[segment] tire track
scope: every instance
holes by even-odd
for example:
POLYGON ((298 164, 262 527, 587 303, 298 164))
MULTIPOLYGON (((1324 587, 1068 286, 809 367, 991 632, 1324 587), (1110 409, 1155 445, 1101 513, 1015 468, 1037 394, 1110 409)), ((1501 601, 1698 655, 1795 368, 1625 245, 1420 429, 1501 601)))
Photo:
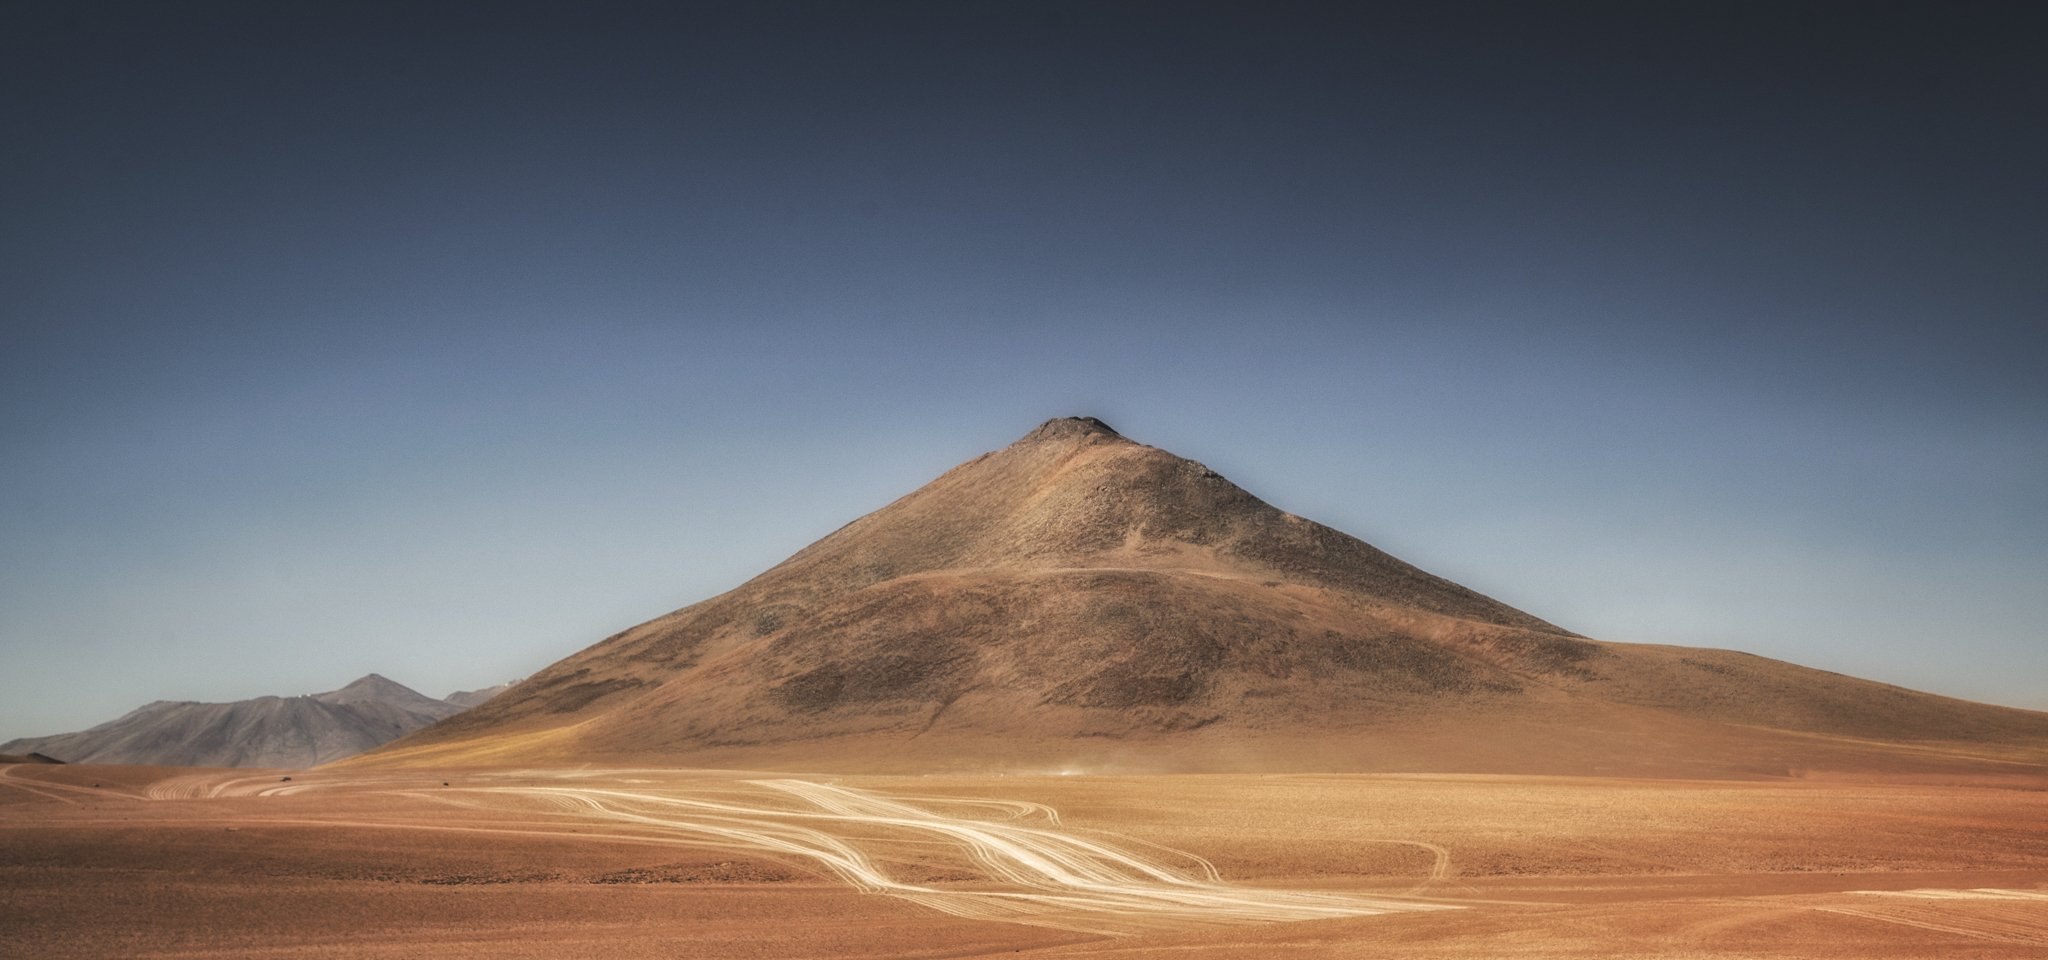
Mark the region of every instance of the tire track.
POLYGON ((1822 906, 1813 908, 1819 911, 2003 943, 2048 945, 2048 931, 2027 924, 1985 918, 1961 917, 1930 910, 1884 911, 1822 906))
POLYGON ((1849 891, 1869 905, 1815 907, 1815 910, 2004 943, 2048 945, 2048 890, 2027 890, 1996 888, 1849 891))
POLYGON ((5 772, 0 772, 0 785, 8 786, 32 795, 66 804, 76 804, 78 801, 63 794, 33 786, 7 776, 5 772))
POLYGON ((900 800, 838 786, 791 779, 746 781, 762 795, 736 800, 581 786, 526 785, 462 788, 433 796, 461 793, 472 803, 490 797, 523 799, 582 818, 629 824, 719 847, 805 859, 864 892, 892 896, 962 918, 1022 923, 1090 934, 1113 935, 1204 926, 1354 917, 1455 907, 1411 900, 1263 889, 1224 883, 1207 860, 1181 851, 1167 851, 1186 868, 1099 841, 1018 821, 1023 815, 1041 815, 1052 823, 1058 815, 1042 805, 994 803, 1007 820, 977 820, 943 815, 900 800), (976 885, 942 886, 899 878, 889 868, 891 850, 908 845, 949 852, 978 879, 976 885))
MULTIPOLYGON (((630 780, 613 775, 620 771, 516 771, 470 776, 458 787, 426 775, 351 777, 313 773, 294 782, 217 773, 176 776, 147 787, 150 799, 284 798, 331 790, 410 797, 460 806, 489 814, 612 824, 616 833, 561 832, 592 841, 656 842, 760 854, 808 864, 862 892, 890 896, 962 918, 1029 924, 1080 933, 1114 936, 1225 925, 1367 916, 1458 907, 1400 897, 1369 897, 1257 888, 1225 882, 1213 863, 1195 854, 1142 840, 1091 831, 1085 836, 1062 826, 1058 810, 1040 803, 995 799, 880 795, 837 785, 790 778, 735 780, 716 778, 630 780)), ((1421 841, 1384 840, 1420 846, 1438 858, 1418 890, 1450 876, 1448 851, 1421 841)), ((493 820, 484 818, 462 829, 490 831, 493 820)), ((390 822, 392 828, 428 826, 390 822)))
POLYGON ((89 787, 32 777, 17 776, 24 770, 24 765, 0 765, 0 782, 65 803, 76 803, 76 796, 107 799, 133 800, 139 798, 134 794, 95 786, 89 787))

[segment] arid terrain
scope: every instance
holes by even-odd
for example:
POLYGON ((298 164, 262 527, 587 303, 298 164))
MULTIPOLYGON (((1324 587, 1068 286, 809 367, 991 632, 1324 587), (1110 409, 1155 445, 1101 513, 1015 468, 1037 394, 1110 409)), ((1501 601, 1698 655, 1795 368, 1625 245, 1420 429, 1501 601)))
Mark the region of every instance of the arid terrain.
POLYGON ((1054 420, 836 532, 734 590, 596 642, 487 701, 375 749, 310 771, 0 764, 0 935, 20 956, 356 957, 1428 957, 2038 957, 2048 953, 2048 714, 1950 699, 1731 651, 1598 642, 1424 572, 1350 536, 1271 507, 1205 468, 1081 418, 1054 420))
POLYGON ((2048 951, 2048 777, 2037 772, 1967 776, 1696 781, 1472 775, 1108 775, 821 777, 712 771, 471 769, 277 774, 168 768, 11 765, 0 767, 0 939, 19 957, 793 957, 1145 956, 1406 957, 2039 957, 2048 951))

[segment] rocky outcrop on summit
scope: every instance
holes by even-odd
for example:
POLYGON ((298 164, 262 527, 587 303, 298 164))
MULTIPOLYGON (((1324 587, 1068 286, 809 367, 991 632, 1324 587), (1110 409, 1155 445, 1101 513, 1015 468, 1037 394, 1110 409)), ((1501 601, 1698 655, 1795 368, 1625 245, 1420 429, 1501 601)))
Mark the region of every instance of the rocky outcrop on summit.
POLYGON ((853 522, 730 592, 626 630, 548 668, 484 705, 407 737, 359 762, 597 760, 850 769, 928 769, 934 766, 1041 766, 1079 758, 1171 769, 1639 769, 1650 763, 1784 768, 1797 750, 1758 747, 1826 737, 1894 741, 1976 737, 2048 746, 2048 716, 1936 697, 1730 652, 1595 642, 1408 564, 1356 538, 1273 507, 1199 463, 1130 440, 1093 417, 1047 421, 1010 446, 959 465, 908 496, 853 522), (1712 756, 1688 758, 1672 746, 1682 740, 1712 756))

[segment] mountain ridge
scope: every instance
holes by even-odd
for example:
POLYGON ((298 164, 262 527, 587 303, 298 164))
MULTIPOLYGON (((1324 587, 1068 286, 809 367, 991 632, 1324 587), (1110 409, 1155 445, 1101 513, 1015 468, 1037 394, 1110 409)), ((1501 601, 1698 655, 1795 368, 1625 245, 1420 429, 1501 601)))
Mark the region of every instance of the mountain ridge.
POLYGON ((68 762, 189 766, 302 768, 344 759, 460 712, 464 706, 432 698, 374 672, 329 692, 292 696, 267 695, 226 702, 156 700, 83 731, 11 740, 0 745, 0 753, 41 752, 68 762))

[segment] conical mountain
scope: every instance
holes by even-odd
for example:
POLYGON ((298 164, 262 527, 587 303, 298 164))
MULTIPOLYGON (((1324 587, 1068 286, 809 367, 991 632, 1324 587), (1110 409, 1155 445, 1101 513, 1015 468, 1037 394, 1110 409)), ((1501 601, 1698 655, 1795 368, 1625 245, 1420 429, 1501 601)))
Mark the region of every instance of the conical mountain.
POLYGON ((376 673, 370 673, 337 690, 313 695, 313 699, 332 705, 355 704, 375 704, 399 711, 444 715, 449 713, 448 702, 434 699, 376 673))
POLYGON ((731 592, 621 632, 544 670, 486 704, 407 737, 360 762, 645 762, 851 769, 1122 767, 1161 769, 1773 770, 1868 763, 1969 764, 1988 742, 2030 764, 2048 756, 2048 714, 1971 704, 1729 652, 1595 642, 1407 564, 1351 536, 1274 508, 1200 464, 1127 439, 1093 417, 1050 420, 1015 443, 956 467, 917 491, 844 527, 731 592))

